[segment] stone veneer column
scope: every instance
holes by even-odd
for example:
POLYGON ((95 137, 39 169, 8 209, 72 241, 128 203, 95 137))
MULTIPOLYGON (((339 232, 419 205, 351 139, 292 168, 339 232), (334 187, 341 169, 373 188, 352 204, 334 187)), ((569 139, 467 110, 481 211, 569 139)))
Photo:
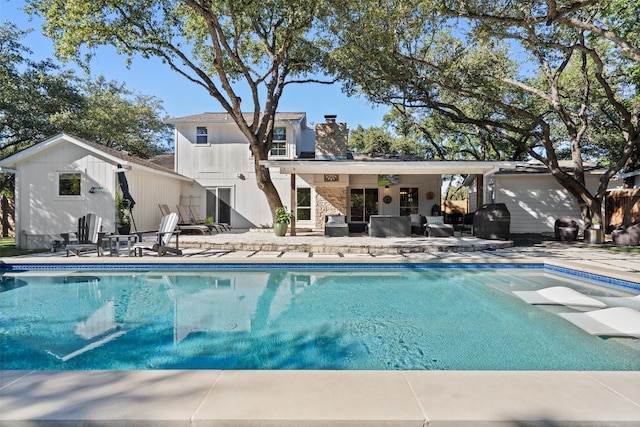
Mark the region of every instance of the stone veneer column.
POLYGON ((331 214, 338 214, 347 215, 347 187, 329 186, 321 186, 316 188, 316 204, 315 208, 316 216, 316 228, 323 229, 324 227, 325 216, 331 214))

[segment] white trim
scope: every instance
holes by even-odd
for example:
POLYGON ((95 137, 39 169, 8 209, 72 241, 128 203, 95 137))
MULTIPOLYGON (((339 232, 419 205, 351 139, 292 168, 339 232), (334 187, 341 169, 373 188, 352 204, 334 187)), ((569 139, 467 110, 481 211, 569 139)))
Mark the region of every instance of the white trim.
POLYGON ((325 160, 264 160, 259 164, 268 168, 278 169, 281 174, 323 174, 327 173, 352 175, 357 174, 389 174, 412 175, 437 174, 483 174, 490 173, 500 168, 516 167, 517 162, 492 162, 470 161, 393 161, 325 160))

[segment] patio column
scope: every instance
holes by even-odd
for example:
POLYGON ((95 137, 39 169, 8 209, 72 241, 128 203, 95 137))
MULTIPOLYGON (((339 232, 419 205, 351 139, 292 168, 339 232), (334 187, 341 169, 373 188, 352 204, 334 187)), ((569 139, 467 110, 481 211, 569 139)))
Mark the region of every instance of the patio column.
POLYGON ((480 208, 484 203, 484 175, 480 174, 476 174, 476 184, 477 188, 476 197, 476 209, 480 208))

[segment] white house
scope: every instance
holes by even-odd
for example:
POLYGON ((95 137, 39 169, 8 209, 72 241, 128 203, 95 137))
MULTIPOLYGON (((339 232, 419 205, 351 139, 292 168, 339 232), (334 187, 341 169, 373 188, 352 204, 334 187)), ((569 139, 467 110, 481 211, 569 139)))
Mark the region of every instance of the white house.
MULTIPOLYGON (((175 151, 172 170, 69 135, 59 135, 1 161, 2 170, 16 173, 16 240, 19 247, 46 247, 63 232, 72 231, 79 216, 92 212, 104 217, 104 231, 115 230, 114 196, 117 190, 117 170, 125 170, 131 192, 137 203, 133 213, 136 231, 157 228, 161 215, 158 204, 192 206, 201 218, 213 217, 215 221, 228 223, 237 230, 272 224, 272 216, 265 196, 257 187, 253 158, 246 140, 227 113, 205 113, 167 120, 175 126, 175 151)), ((348 126, 330 115, 310 128, 305 113, 278 113, 275 120, 274 141, 269 159, 260 163, 268 169, 284 204, 295 212, 295 227, 322 230, 327 214, 342 214, 352 223, 366 223, 371 215, 407 215, 411 213, 430 215, 441 207, 441 175, 458 174, 471 176, 477 185, 469 204, 470 212, 485 203, 505 203, 511 213, 511 233, 553 232, 553 222, 560 216, 580 217, 577 204, 545 169, 526 162, 425 161, 396 156, 376 157, 363 156, 354 158, 347 150, 348 126)), ((594 168, 586 171, 589 189, 595 188, 601 171, 594 168)))
POLYGON ((157 228, 161 218, 158 203, 180 203, 180 194, 187 194, 195 184, 193 180, 150 162, 107 147, 66 134, 59 134, 1 161, 0 167, 3 172, 15 173, 15 226, 16 246, 23 248, 49 248, 53 240, 60 240, 60 233, 75 231, 79 217, 92 213, 103 217, 103 232, 115 232, 115 196, 118 186, 117 171, 125 171, 130 191, 136 203, 133 212, 136 230, 152 230, 157 228))
MULTIPOLYGON (((276 119, 274 143, 268 160, 261 163, 271 170, 271 176, 284 204, 295 211, 296 228, 322 229, 326 214, 344 214, 350 222, 367 222, 371 214, 394 215, 407 215, 414 212, 429 215, 440 208, 442 174, 487 174, 508 163, 500 162, 450 162, 405 160, 401 158, 353 158, 347 151, 348 125, 336 121, 336 116, 325 116, 325 121, 309 128, 305 113, 277 113, 276 119)), ((212 216, 219 222, 228 222, 235 228, 249 228, 272 223, 272 217, 266 198, 257 187, 252 156, 246 140, 227 113, 206 113, 167 120, 175 126, 175 172, 193 179, 206 190, 205 201, 198 201, 201 217, 212 216)), ((191 204, 189 199, 185 197, 182 204, 191 204)), ((197 200, 198 194, 191 194, 197 200)))

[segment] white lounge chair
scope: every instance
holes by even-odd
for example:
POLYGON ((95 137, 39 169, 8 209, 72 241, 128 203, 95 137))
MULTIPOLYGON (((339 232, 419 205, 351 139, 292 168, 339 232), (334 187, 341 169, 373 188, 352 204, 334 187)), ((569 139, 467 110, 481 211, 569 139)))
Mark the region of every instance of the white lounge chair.
POLYGON ((593 335, 619 337, 631 337, 640 338, 640 312, 628 307, 613 307, 605 309, 591 311, 584 313, 559 313, 560 316, 589 333, 593 335))
POLYGON ((72 253, 79 257, 81 251, 96 251, 99 257, 102 253, 102 239, 105 234, 101 231, 102 225, 102 218, 97 216, 94 214, 88 214, 78 219, 78 231, 73 233, 64 233, 63 236, 66 242, 70 240, 69 235, 76 235, 76 242, 67 244, 65 248, 67 257, 72 253))
POLYGON ((132 247, 134 253, 137 252, 138 256, 142 256, 143 249, 145 249, 157 252, 157 256, 163 256, 165 253, 170 252, 179 255, 183 254, 179 247, 178 237, 181 231, 176 229, 178 221, 178 216, 175 212, 168 215, 163 217, 160 223, 158 231, 153 232, 154 238, 153 240, 145 240, 144 232, 138 233, 139 239, 132 247), (175 248, 170 246, 171 239, 175 236, 175 248))
POLYGON ((538 305, 562 305, 574 308, 584 309, 603 308, 607 307, 607 304, 595 298, 590 297, 570 288, 562 286, 556 286, 534 291, 513 291, 514 294, 529 304, 538 305))

